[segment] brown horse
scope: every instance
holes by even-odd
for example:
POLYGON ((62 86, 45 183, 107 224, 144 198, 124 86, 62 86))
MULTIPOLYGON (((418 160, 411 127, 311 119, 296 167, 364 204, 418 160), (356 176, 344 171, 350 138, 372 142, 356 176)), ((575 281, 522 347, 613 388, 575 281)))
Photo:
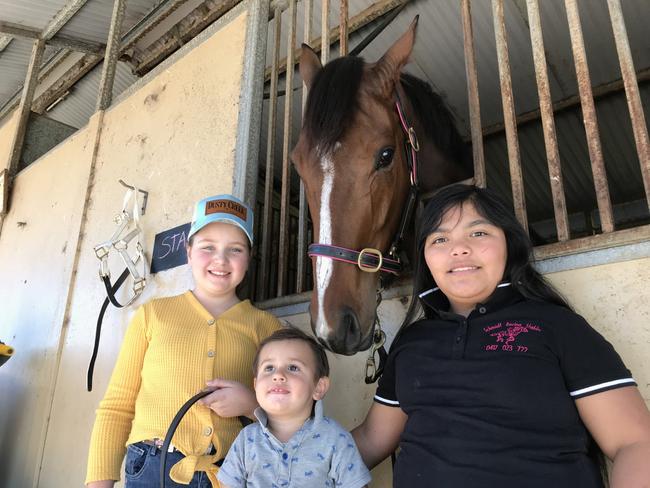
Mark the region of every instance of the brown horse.
MULTIPOLYGON (((454 125, 453 118, 439 96, 423 81, 401 72, 411 53, 415 38, 417 17, 406 32, 375 64, 368 64, 358 57, 342 56, 323 67, 314 51, 304 44, 298 69, 310 92, 300 135, 291 157, 304 184, 318 249, 310 246, 314 267, 314 287, 310 307, 312 329, 319 340, 334 352, 348 355, 371 346, 376 312, 376 296, 379 279, 378 270, 396 272, 396 256, 385 255, 394 239, 409 195, 413 176, 411 153, 404 150, 408 141, 417 150, 418 142, 412 132, 419 138, 417 183, 420 191, 425 192, 471 176, 471 169, 461 164, 467 150, 454 125), (396 100, 400 100, 401 116, 396 108, 396 100)), ((406 228, 405 237, 413 236, 412 216, 406 228)))

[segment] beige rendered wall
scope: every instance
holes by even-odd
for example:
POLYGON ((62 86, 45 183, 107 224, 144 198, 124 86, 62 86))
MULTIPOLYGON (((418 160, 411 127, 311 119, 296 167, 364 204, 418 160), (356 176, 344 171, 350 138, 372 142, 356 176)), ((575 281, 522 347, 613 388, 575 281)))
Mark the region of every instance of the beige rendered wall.
MULTIPOLYGON (((650 406, 650 286, 650 258, 645 258, 548 274, 547 278, 568 298, 578 313, 582 315, 613 344, 632 373, 646 402, 650 406)), ((332 386, 325 399, 325 411, 348 428, 352 428, 362 421, 371 404, 376 385, 366 386, 363 381, 367 353, 360 353, 352 357, 329 355, 332 366, 332 386)), ((390 342, 405 313, 407 301, 399 298, 382 301, 379 311, 379 317, 390 342)), ((371 488, 388 488, 392 486, 390 462, 386 461, 372 472, 373 478, 371 488)), ((284 319, 306 331, 310 331, 308 314, 287 315, 284 319)))
POLYGON ((0 485, 10 487, 31 487, 36 465, 43 447, 58 358, 67 291, 71 276, 89 168, 89 159, 86 154, 89 130, 85 128, 73 135, 66 143, 55 148, 41 163, 32 165, 17 176, 12 207, 4 223, 0 243, 0 300, 2 311, 0 315, 0 339, 14 347, 15 354, 0 370, 0 449, 8 455, 3 465, 0 485))
MULTIPOLYGON (((118 184, 118 178, 150 192, 146 212, 141 221, 145 251, 151 253, 155 234, 190 221, 193 203, 206 195, 232 191, 235 149, 248 15, 242 7, 216 26, 211 36, 199 36, 171 61, 146 78, 138 88, 103 114, 94 115, 88 127, 80 131, 18 175, 12 207, 0 236, 0 300, 3 310, 0 320, 0 339, 16 347, 16 354, 0 370, 0 444, 7 456, 0 471, 0 487, 59 487, 84 486, 87 449, 96 407, 106 387, 126 326, 135 306, 152 297, 179 293, 191 286, 191 277, 186 265, 151 276, 144 293, 135 305, 123 311, 110 307, 106 313, 99 357, 96 364, 93 393, 86 392, 86 372, 92 349, 96 318, 106 294, 97 275, 98 263, 92 247, 108 239, 116 228, 112 218, 121 210, 124 188, 118 184), (94 144, 98 123, 102 124, 88 202, 84 207, 94 144), (79 239, 79 253, 74 257, 79 239)), ((110 262, 114 280, 125 266, 117 259, 110 262)))
POLYGON ((548 274, 548 279, 567 297, 576 310, 614 346, 633 375, 644 399, 650 408, 650 257, 628 261, 548 274))

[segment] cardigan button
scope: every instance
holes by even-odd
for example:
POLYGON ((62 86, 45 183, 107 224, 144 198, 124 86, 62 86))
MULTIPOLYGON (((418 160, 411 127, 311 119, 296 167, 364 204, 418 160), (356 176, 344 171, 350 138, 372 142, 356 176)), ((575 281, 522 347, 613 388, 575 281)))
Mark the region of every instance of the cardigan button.
POLYGON ((213 325, 215 324, 215 320, 213 319, 209 319, 207 322, 208 325, 213 325))
POLYGON ((203 431, 203 435, 206 436, 210 436, 212 434, 212 430, 213 431, 211 427, 206 427, 203 431))
POLYGON ((487 310, 486 307, 482 306, 481 306, 478 311, 482 314, 485 314, 487 310))
POLYGON ((215 356, 215 352, 213 350, 209 350, 207 354, 207 356, 211 358, 215 356))

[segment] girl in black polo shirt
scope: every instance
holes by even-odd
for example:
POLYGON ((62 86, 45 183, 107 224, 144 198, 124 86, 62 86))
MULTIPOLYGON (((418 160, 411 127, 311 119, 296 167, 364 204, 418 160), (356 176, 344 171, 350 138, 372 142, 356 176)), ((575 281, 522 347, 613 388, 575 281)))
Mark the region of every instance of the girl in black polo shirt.
POLYGON ((394 470, 394 487, 481 487, 602 488, 600 449, 614 463, 611 478, 612 487, 650 487, 650 415, 632 377, 611 345, 565 302, 531 265, 531 245, 525 231, 504 204, 491 191, 467 185, 455 185, 439 191, 427 205, 420 222, 413 300, 403 328, 395 339, 372 406, 364 422, 352 432, 366 464, 372 468, 400 446, 394 470), (423 319, 410 323, 422 305, 423 319))

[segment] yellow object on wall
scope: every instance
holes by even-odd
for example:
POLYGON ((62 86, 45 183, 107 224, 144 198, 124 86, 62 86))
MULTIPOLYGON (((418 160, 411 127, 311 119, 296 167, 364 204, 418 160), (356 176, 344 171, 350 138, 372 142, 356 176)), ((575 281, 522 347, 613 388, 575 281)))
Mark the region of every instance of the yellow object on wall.
POLYGON ((14 350, 11 346, 7 345, 2 342, 0 342, 0 366, 1 366, 13 355, 14 351, 14 350))

